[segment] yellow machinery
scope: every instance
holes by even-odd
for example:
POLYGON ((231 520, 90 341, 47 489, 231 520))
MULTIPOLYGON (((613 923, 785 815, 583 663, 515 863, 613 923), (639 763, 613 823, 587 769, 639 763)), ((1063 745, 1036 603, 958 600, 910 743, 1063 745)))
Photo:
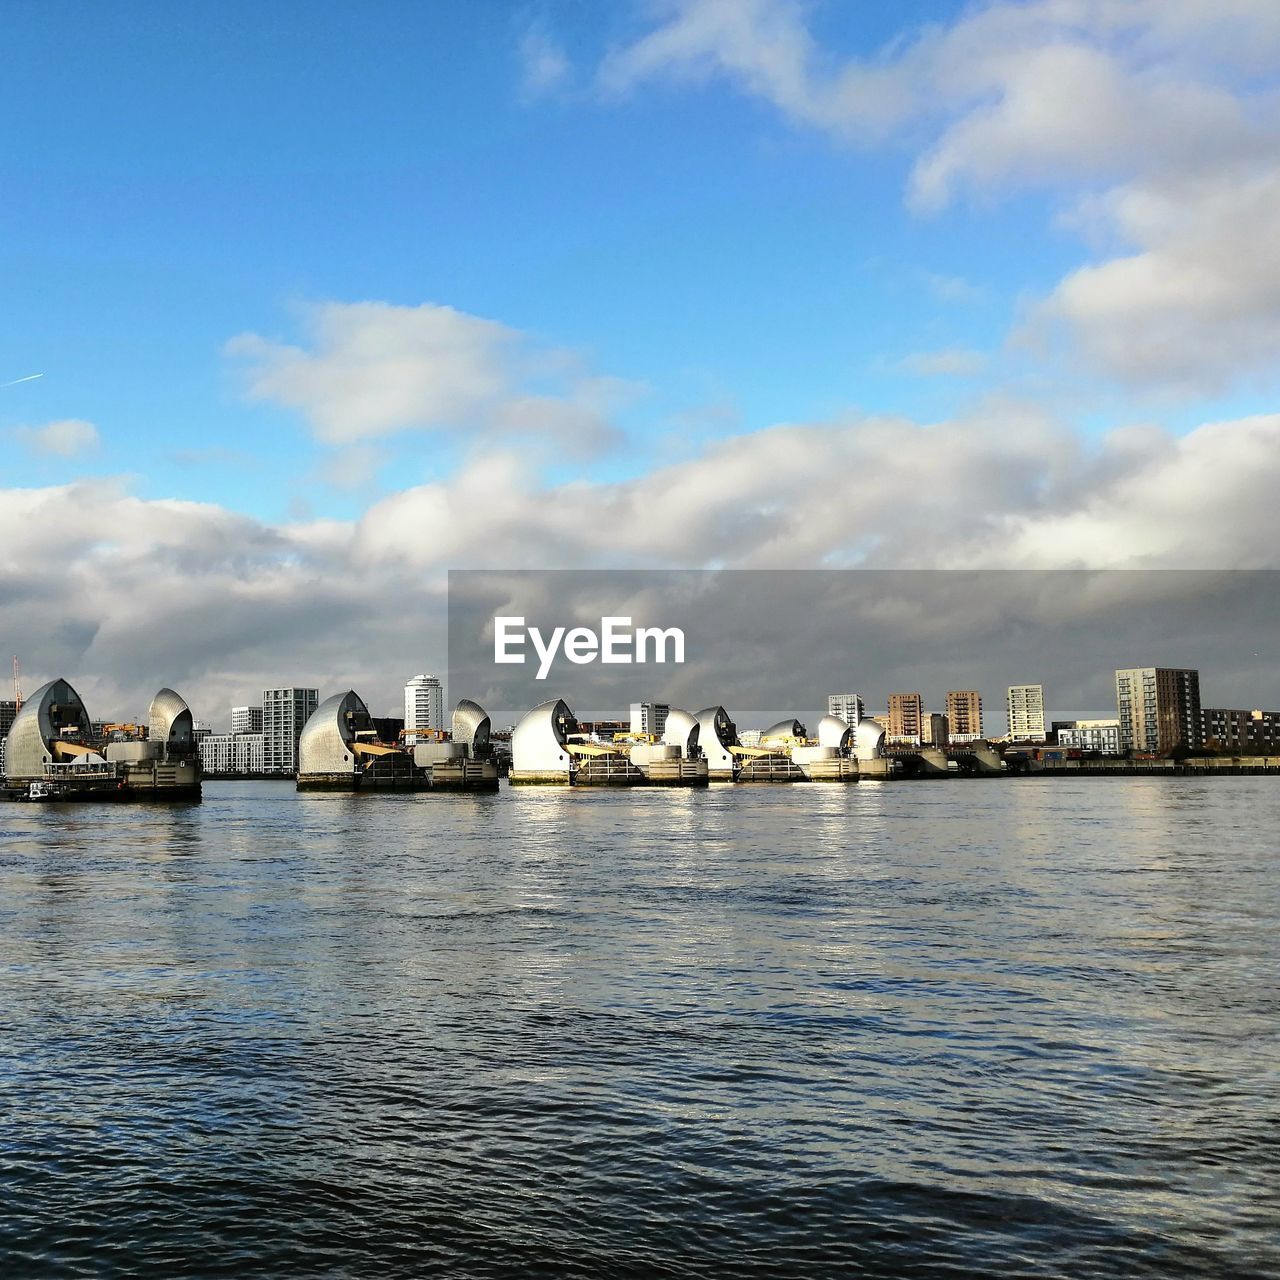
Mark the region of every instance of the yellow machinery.
POLYGON ((566 750, 575 757, 584 758, 625 755, 625 752, 620 752, 615 746, 602 744, 572 741, 567 743, 566 750))

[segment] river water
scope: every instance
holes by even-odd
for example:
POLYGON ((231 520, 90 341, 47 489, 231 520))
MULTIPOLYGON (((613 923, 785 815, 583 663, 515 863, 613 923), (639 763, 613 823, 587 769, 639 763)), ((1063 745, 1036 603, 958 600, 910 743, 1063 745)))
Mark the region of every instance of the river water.
POLYGON ((288 785, 209 783, 201 805, 0 806, 0 1275, 18 1276, 899 1276, 1242 1277, 1280 1274, 1280 853, 1280 781, 1133 778, 789 786, 619 793, 524 789, 484 797, 296 795, 288 785))

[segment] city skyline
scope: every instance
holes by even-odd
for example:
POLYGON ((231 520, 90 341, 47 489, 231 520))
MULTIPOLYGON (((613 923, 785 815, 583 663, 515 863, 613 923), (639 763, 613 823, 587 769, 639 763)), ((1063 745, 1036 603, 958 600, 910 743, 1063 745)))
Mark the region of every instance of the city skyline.
POLYGON ((217 706, 286 665, 283 678, 365 686, 380 668, 442 667, 445 570, 462 566, 997 567, 1253 567, 1275 565, 1271 495, 1280 487, 1279 272, 1267 246, 1280 204, 1280 135, 1271 106, 1280 54, 1275 6, 1070 5, 939 0, 905 10, 785 0, 547 5, 284 5, 273 21, 135 3, 108 7, 22 6, 7 27, 4 170, 0 406, 7 472, 0 498, 0 638, 39 678, 74 673, 98 704, 144 704, 152 674, 130 676, 143 645, 160 677, 217 706), (379 665, 352 660, 352 610, 379 665), (48 48, 58 48, 62 90, 49 92, 48 48))
MULTIPOLYGON (((1280 711, 1253 707, 1212 707, 1202 704, 1199 669, 1128 668, 1115 670, 1116 717, 1045 717, 1042 685, 1012 685, 1007 688, 1008 722, 1005 733, 980 731, 981 691, 947 691, 944 713, 929 711, 920 692, 888 694, 885 714, 864 710, 862 697, 847 692, 827 695, 827 715, 815 729, 794 719, 795 733, 820 740, 841 708, 856 715, 847 725, 857 730, 864 720, 876 721, 890 749, 930 747, 959 749, 978 741, 1034 746, 1041 744, 1106 755, 1164 756, 1180 750, 1271 755, 1280 745, 1280 711), (1039 736, 1023 733, 1029 718, 1042 724, 1039 736)), ((278 687, 263 690, 261 706, 241 705, 230 708, 230 732, 214 732, 207 722, 195 719, 181 696, 165 688, 156 697, 181 708, 208 775, 292 776, 297 768, 299 740, 316 715, 332 714, 339 701, 365 706, 357 693, 342 690, 322 700, 314 687, 278 687)), ((442 685, 436 676, 418 675, 405 684, 404 717, 372 717, 380 739, 393 744, 431 741, 434 735, 413 731, 446 729, 442 685)), ((596 722, 642 735, 660 735, 673 707, 668 703, 631 702, 628 717, 596 722)), ((0 775, 7 764, 7 732, 23 702, 0 700, 0 775)), ((80 695, 57 680, 36 690, 37 698, 80 695)), ((98 731, 135 731, 145 718, 125 724, 87 720, 98 731)), ((758 742, 763 729, 735 719, 742 743, 758 742)), ((486 715, 473 700, 461 700, 470 713, 486 715)), ((525 712, 518 721, 553 704, 546 702, 525 712)), ((692 725, 692 713, 682 708, 679 712, 692 725)))
MULTIPOLYGON (((822 703, 826 710, 813 718, 815 725, 821 714, 837 716, 854 725, 857 721, 841 715, 842 709, 857 708, 863 718, 883 720, 892 737, 894 708, 908 702, 914 734, 900 727, 896 736, 926 738, 929 716, 942 716, 952 742, 977 737, 1017 741, 1020 737, 1012 715, 1003 727, 987 725, 979 732, 972 731, 967 721, 961 729, 953 729, 949 710, 933 711, 929 697, 920 691, 886 693, 883 710, 856 693, 834 693, 813 701, 822 703)), ((269 728, 264 711, 274 694, 286 701, 295 701, 313 711, 329 694, 318 687, 297 686, 264 688, 261 703, 238 704, 227 709, 225 730, 216 715, 195 717, 196 729, 222 736, 265 736, 269 728)), ((374 717, 386 721, 397 721, 408 731, 416 728, 447 729, 451 703, 437 677, 420 675, 405 683, 403 714, 374 717), (414 722, 409 709, 429 705, 430 710, 420 722, 414 722), (428 682, 429 704, 421 696, 424 681, 428 682)), ((1044 700, 1043 684, 1006 686, 1007 695, 1028 690, 1038 691, 1037 713, 1045 731, 1059 724, 1097 725, 1115 723, 1116 717, 1082 715, 1077 708, 1067 708, 1067 714, 1051 715, 1044 700)), ((650 700, 630 703, 618 721, 630 721, 635 732, 648 732, 651 718, 658 733, 672 704, 650 700)), ((1125 669, 1114 670, 1117 687, 1115 708, 1119 717, 1122 704, 1121 678, 1149 673, 1152 678, 1167 671, 1161 668, 1125 669)), ((981 690, 947 691, 940 705, 949 709, 957 697, 973 700, 981 717, 981 690)), ((16 713, 14 700, 0 699, 0 739, 16 713)), ((1200 715, 1199 668, 1167 672, 1195 678, 1197 721, 1200 715)), ((1260 711, 1276 715, 1256 702, 1231 709, 1235 712, 1260 711)), ((1224 708, 1212 708, 1219 717, 1224 708)))

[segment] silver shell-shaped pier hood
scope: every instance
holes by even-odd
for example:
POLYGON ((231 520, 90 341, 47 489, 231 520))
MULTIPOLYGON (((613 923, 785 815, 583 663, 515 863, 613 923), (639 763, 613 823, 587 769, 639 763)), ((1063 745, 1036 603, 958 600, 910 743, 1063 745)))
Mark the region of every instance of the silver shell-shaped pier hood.
POLYGON ((538 705, 525 714, 515 728, 511 742, 513 772, 526 773, 539 773, 568 771, 572 762, 567 743, 568 735, 577 731, 577 720, 563 699, 553 699, 538 705))
POLYGON ((672 707, 669 712, 664 727, 662 738, 662 744, 679 748, 682 758, 693 759, 700 755, 699 748, 700 727, 698 719, 686 710, 672 707))
POLYGON ((722 706, 712 706, 704 709, 697 714, 699 730, 699 745, 712 773, 732 772, 736 764, 735 758, 729 748, 738 744, 736 727, 722 706))
POLYGON ((8 778, 38 778, 44 775, 44 766, 53 760, 53 741, 71 728, 80 741, 87 743, 91 735, 90 717, 80 697, 65 679, 57 678, 40 687, 24 702, 11 727, 6 741, 5 772, 8 778))
POLYGON ((869 718, 865 718, 859 722, 856 730, 854 744, 855 757, 860 761, 869 761, 883 757, 883 744, 885 736, 885 727, 878 722, 869 718))
POLYGON ((767 746, 773 743, 779 743, 788 739, 802 739, 806 737, 806 730, 804 725, 796 719, 790 719, 775 724, 764 731, 761 735, 760 742, 762 746, 767 746))
POLYGON ((473 758, 489 754, 491 723, 490 718, 480 705, 470 699, 461 699, 452 713, 452 740, 465 746, 467 754, 473 758))
POLYGON ((825 715, 818 724, 818 742, 819 746, 834 748, 843 752, 848 751, 853 741, 854 731, 843 718, 832 715, 825 715))
POLYGON ((172 689, 164 688, 157 693, 151 702, 148 715, 149 731, 148 740, 166 747, 188 748, 193 744, 194 728, 192 713, 186 701, 172 689))
POLYGON ((347 690, 325 700, 308 719, 300 734, 298 749, 298 774, 354 773, 360 766, 352 747, 358 732, 372 730, 374 726, 366 705, 353 690, 347 690))

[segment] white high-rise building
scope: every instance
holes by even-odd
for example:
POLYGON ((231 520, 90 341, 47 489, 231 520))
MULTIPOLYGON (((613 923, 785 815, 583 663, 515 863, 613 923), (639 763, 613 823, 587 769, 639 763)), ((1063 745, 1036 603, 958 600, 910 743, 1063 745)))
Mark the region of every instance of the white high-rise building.
POLYGON ((827 700, 828 714, 841 718, 848 724, 855 727, 864 717, 864 704, 862 698, 855 693, 840 693, 829 695, 827 700))
POLYGON ((1028 684, 1008 687, 1007 697, 1008 730, 1009 738, 1014 741, 1044 741, 1046 728, 1044 710, 1043 686, 1039 684, 1028 684))
POLYGON ((206 774, 243 774, 260 773, 264 771, 264 735, 260 733, 243 734, 209 735, 200 740, 199 747, 203 769, 206 774))
POLYGON ((440 731, 445 728, 443 687, 438 676, 426 674, 419 674, 406 683, 404 693, 404 727, 407 735, 417 731, 433 730, 440 731))
POLYGON ((314 688, 290 687, 263 691, 264 771, 271 773, 295 773, 297 768, 297 751, 298 739, 305 724, 318 705, 318 690, 314 688))
POLYGON ((243 706, 231 708, 231 734, 261 734, 263 730, 263 708, 259 706, 243 706))
POLYGON ((670 705, 647 702, 630 703, 630 731, 634 734, 662 736, 670 710, 670 705))

